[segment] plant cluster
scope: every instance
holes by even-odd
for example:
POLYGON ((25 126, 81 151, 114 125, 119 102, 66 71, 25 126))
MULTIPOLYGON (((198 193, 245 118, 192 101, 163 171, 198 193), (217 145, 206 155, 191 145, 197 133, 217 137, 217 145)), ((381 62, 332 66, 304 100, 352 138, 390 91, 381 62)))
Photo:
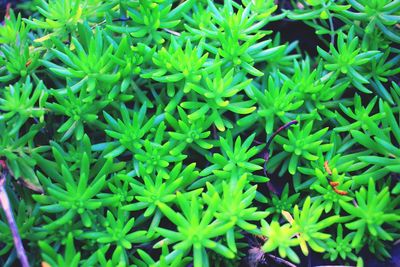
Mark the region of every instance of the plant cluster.
MULTIPOLYGON (((9 9, 0 28, 0 163, 0 174, 7 174, 6 192, 30 263, 34 266, 159 266, 237 266, 242 263, 254 266, 275 258, 276 263, 300 264, 303 256, 313 255, 334 264, 363 266, 363 254, 370 253, 382 261, 389 261, 391 248, 400 235, 400 88, 398 84, 400 80, 400 0, 310 0, 288 1, 281 5, 272 0, 212 1, 137 0, 34 0, 20 6, 22 14, 9 9), (307 53, 297 41, 282 41, 286 33, 274 31, 272 25, 299 22, 313 29, 319 44, 313 53, 307 53)), ((5 211, 0 210, 0 266, 12 266, 18 259, 5 211)))

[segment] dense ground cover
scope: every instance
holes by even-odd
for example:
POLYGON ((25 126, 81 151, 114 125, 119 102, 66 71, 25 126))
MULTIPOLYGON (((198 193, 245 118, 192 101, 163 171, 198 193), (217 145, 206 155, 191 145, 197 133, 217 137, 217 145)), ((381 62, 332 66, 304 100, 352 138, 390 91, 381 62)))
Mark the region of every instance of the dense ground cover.
POLYGON ((399 34, 400 0, 311 0, 287 1, 257 0, 228 1, 116 0, 35 0, 18 4, 18 11, 6 10, 0 30, 0 183, 0 200, 4 210, 0 210, 0 266, 18 265, 17 251, 5 213, 13 212, 30 265, 37 266, 44 262, 52 266, 304 266, 323 264, 343 264, 372 266, 371 257, 388 267, 394 261, 392 248, 400 236, 399 184, 400 162, 399 78, 400 66, 399 34), (5 206, 7 194, 11 208, 5 206))

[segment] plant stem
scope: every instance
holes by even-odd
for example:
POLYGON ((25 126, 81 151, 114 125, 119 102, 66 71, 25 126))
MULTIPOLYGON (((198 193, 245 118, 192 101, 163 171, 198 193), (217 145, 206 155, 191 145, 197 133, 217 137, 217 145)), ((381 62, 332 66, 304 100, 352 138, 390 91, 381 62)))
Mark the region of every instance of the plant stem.
POLYGON ((268 150, 269 148, 269 147, 275 136, 279 134, 282 131, 288 128, 292 125, 298 124, 298 121, 297 120, 293 120, 280 127, 274 132, 268 140, 266 146, 268 150))
MULTIPOLYGON (((328 12, 329 16, 328 18, 330 29, 330 42, 333 46, 335 40, 334 37, 335 33, 333 32, 335 31, 333 22, 332 17, 328 12)), ((323 1, 322 3, 323 7, 326 8, 328 7, 326 5, 323 1)))
POLYGON ((286 265, 290 267, 295 267, 297 266, 292 263, 279 257, 275 256, 271 254, 265 254, 274 261, 280 264, 282 264, 286 265))
POLYGON ((270 152, 269 147, 273 140, 275 136, 279 134, 282 131, 288 128, 292 125, 298 124, 298 122, 297 120, 293 120, 280 127, 275 131, 267 141, 266 146, 266 151, 264 155, 264 173, 266 176, 267 168, 267 164, 269 160, 270 156, 270 152))
POLYGON ((4 211, 12 234, 15 247, 19 259, 22 267, 29 267, 29 264, 24 247, 23 246, 21 238, 19 234, 18 229, 12 211, 9 199, 5 188, 6 180, 6 171, 3 167, 3 170, 0 174, 0 204, 4 211))
POLYGON ((333 21, 331 16, 329 16, 329 19, 328 17, 330 27, 331 33, 330 32, 331 42, 330 42, 333 46, 335 38, 334 35, 334 28, 333 21))
MULTIPOLYGON (((288 128, 292 125, 298 124, 298 122, 297 120, 293 120, 278 128, 267 141, 266 146, 266 151, 264 154, 264 159, 263 172, 266 177, 267 175, 267 164, 269 160, 270 156, 270 152, 269 147, 273 140, 275 136, 279 134, 282 131, 288 128)), ((267 184, 269 190, 278 195, 278 192, 273 185, 271 181, 270 180, 267 184)), ((259 141, 254 140, 257 142, 259 141)))

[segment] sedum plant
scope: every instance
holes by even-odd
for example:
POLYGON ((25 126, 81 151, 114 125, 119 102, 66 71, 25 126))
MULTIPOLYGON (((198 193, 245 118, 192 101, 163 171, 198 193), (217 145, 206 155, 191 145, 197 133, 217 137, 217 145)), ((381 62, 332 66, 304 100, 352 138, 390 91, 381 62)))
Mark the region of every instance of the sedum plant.
POLYGON ((208 115, 211 117, 216 128, 220 131, 224 131, 228 128, 233 128, 232 122, 231 122, 222 115, 228 111, 238 114, 249 114, 256 109, 252 106, 254 102, 251 100, 244 100, 243 97, 238 94, 238 92, 245 90, 251 81, 252 80, 247 80, 241 83, 241 75, 234 75, 233 69, 232 69, 224 75, 220 68, 215 71, 215 75, 212 79, 207 77, 202 85, 200 86, 193 85, 193 89, 199 96, 202 101, 186 101, 181 103, 181 106, 185 109, 196 109, 188 115, 189 120, 195 120, 208 115))
MULTIPOLYGON (((210 206, 215 202, 220 203, 215 215, 216 218, 227 223, 235 222, 235 226, 239 227, 245 231, 252 233, 252 232, 257 233, 257 226, 248 221, 258 221, 263 218, 264 218, 269 214, 268 212, 258 211, 256 207, 249 207, 251 202, 256 198, 256 185, 244 191, 247 175, 245 174, 237 181, 231 180, 229 183, 223 182, 222 196, 214 199, 214 194, 218 194, 216 189, 211 184, 207 183, 209 194, 204 196, 205 203, 210 206), (219 199, 216 202, 215 199, 219 199)), ((233 252, 237 252, 237 247, 235 239, 235 228, 232 228, 227 231, 226 238, 228 246, 233 252)))
POLYGON ((178 154, 182 151, 189 147, 194 149, 197 151, 207 150, 213 147, 212 141, 209 139, 211 135, 211 131, 205 131, 208 129, 212 122, 210 119, 206 119, 205 116, 199 118, 195 120, 189 120, 187 113, 180 107, 177 107, 178 112, 179 116, 179 120, 173 117, 170 113, 166 113, 165 119, 168 123, 175 131, 169 131, 168 133, 175 142, 176 146, 171 150, 171 154, 178 154))
POLYGON ((196 196, 192 195, 191 199, 184 195, 177 193, 177 201, 183 214, 177 213, 172 209, 163 203, 161 202, 158 204, 160 209, 173 224, 177 226, 177 231, 175 231, 163 228, 157 228, 157 230, 165 239, 161 241, 170 244, 174 244, 174 254, 183 255, 187 254, 192 248, 193 252, 193 260, 194 266, 209 266, 208 258, 205 249, 208 248, 228 258, 234 258, 235 254, 231 250, 221 243, 211 240, 215 237, 225 234, 227 230, 233 226, 233 222, 224 223, 214 218, 213 214, 216 208, 216 201, 204 211, 201 210, 200 204, 196 200, 196 196))
POLYGON ((167 51, 164 47, 154 55, 153 61, 155 65, 160 67, 153 71, 142 75, 142 77, 148 78, 149 77, 159 82, 165 83, 169 83, 183 81, 184 85, 183 92, 188 93, 192 88, 195 85, 201 80, 203 72, 210 72, 205 65, 208 55, 206 52, 203 56, 203 47, 194 48, 189 40, 186 42, 184 50, 177 42, 176 40, 172 35, 170 47, 167 51), (184 65, 180 63, 182 59, 185 63, 184 65))
POLYGON ((112 117, 108 113, 104 112, 104 116, 107 123, 109 129, 105 129, 105 133, 112 138, 118 140, 114 142, 108 142, 102 145, 97 145, 97 149, 102 149, 105 145, 112 146, 114 149, 105 156, 115 157, 123 153, 127 150, 133 152, 137 152, 143 145, 143 140, 141 139, 152 127, 156 118, 153 117, 147 120, 146 115, 146 105, 144 105, 140 108, 139 112, 134 112, 131 120, 130 116, 129 111, 125 105, 121 105, 120 112, 121 110, 122 120, 120 119, 116 120, 112 117))
POLYGON ((376 258, 381 266, 393 266, 399 237, 400 182, 400 144, 399 29, 400 5, 398 0, 303 0, 293 1, 229 0, 221 1, 199 0, 104 1, 100 0, 30 0, 16 5, 0 5, 0 60, 0 266, 56 266, 279 266, 328 265, 371 266, 370 258, 376 258))
POLYGON ((392 205, 388 205, 389 199, 389 195, 388 188, 384 188, 379 194, 376 190, 372 177, 368 184, 368 190, 363 186, 358 193, 357 191, 355 195, 357 202, 357 208, 343 201, 340 203, 344 210, 356 219, 355 221, 345 224, 347 228, 357 231, 351 243, 352 247, 358 247, 362 240, 365 236, 365 232, 373 236, 383 240, 391 240, 393 237, 382 227, 384 223, 397 225, 400 219, 395 209, 394 211, 392 205), (364 209, 368 206, 368 210, 364 209))
POLYGON ((324 128, 314 133, 311 133, 313 126, 313 121, 310 121, 304 125, 301 130, 299 125, 295 126, 293 131, 289 130, 288 133, 288 140, 280 136, 276 137, 277 142, 283 146, 283 154, 288 155, 289 152, 290 158, 287 166, 289 173, 294 174, 296 173, 299 160, 304 159, 309 161, 313 161, 318 159, 317 151, 326 152, 333 144, 322 144, 321 138, 328 130, 328 128, 324 128))
POLYGON ((365 52, 361 52, 361 48, 359 46, 359 42, 358 37, 354 36, 354 28, 351 28, 347 36, 347 41, 344 40, 345 36, 342 32, 338 34, 337 49, 330 43, 330 51, 332 55, 329 54, 325 51, 318 47, 318 51, 321 56, 326 62, 324 66, 327 70, 342 74, 347 76, 355 87, 359 90, 365 93, 369 93, 371 91, 362 84, 368 83, 368 79, 359 73, 358 69, 369 61, 371 57, 373 57, 379 54, 379 51, 372 50, 365 52))
POLYGON ((4 91, 4 98, 0 99, 1 110, 3 111, 0 120, 7 122, 13 129, 9 134, 14 134, 18 132, 21 127, 25 124, 28 119, 33 118, 42 122, 44 121, 44 116, 46 112, 46 108, 44 106, 48 97, 48 91, 43 87, 43 83, 39 83, 34 90, 29 76, 23 85, 18 83, 14 86, 12 85, 4 91))
POLYGON ((281 225, 276 221, 273 221, 269 224, 264 220, 261 221, 262 225, 261 232, 267 239, 265 243, 263 244, 262 249, 263 251, 268 252, 278 249, 279 255, 284 258, 288 258, 295 263, 299 263, 300 259, 296 253, 291 247, 299 246, 299 240, 295 238, 296 230, 288 223, 281 225))
POLYGON ((105 185, 106 176, 102 173, 107 172, 105 168, 109 168, 110 160, 93 180, 89 182, 90 166, 89 156, 85 153, 82 155, 81 162, 79 180, 74 178, 73 174, 69 169, 58 150, 53 148, 53 152, 61 165, 59 170, 51 169, 52 177, 55 181, 59 180, 59 183, 52 184, 50 179, 46 178, 43 174, 39 173, 39 178, 44 185, 48 195, 37 195, 33 197, 37 202, 42 204, 41 209, 46 212, 53 213, 59 213, 64 214, 56 220, 48 224, 45 228, 56 229, 66 223, 71 223, 76 216, 80 216, 85 227, 90 227, 93 222, 91 211, 101 207, 101 201, 95 197, 105 185))

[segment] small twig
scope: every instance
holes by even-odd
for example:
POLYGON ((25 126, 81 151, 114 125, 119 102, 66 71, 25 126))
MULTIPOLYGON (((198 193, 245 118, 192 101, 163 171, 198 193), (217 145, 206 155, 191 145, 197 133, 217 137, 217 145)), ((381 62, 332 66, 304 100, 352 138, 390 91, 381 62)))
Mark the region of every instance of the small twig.
POLYGON ((131 18, 127 17, 123 17, 119 18, 115 18, 111 21, 116 22, 122 22, 131 21, 131 18))
POLYGON ((5 18, 4 16, 5 19, 10 19, 10 13, 11 7, 11 3, 7 3, 6 8, 5 18))
POLYGON ((270 156, 270 151, 269 147, 275 137, 282 131, 288 128, 292 125, 297 124, 298 122, 297 120, 293 120, 278 128, 271 136, 268 140, 266 144, 266 152, 264 155, 264 173, 266 176, 266 165, 269 160, 270 156))
POLYGON ((218 136, 216 128, 214 124, 213 123, 212 128, 213 139, 218 140, 219 139, 218 136))
POLYGON ((25 250, 20 236, 18 230, 12 211, 10 203, 5 187, 6 181, 7 167, 4 161, 0 159, 0 165, 2 166, 2 170, 0 173, 0 204, 3 209, 7 219, 10 229, 12 233, 14 243, 16 251, 22 267, 29 267, 29 265, 25 250))
POLYGON ((268 150, 269 148, 269 147, 271 143, 275 137, 277 135, 282 131, 288 128, 292 125, 294 125, 298 123, 298 121, 297 120, 293 120, 280 127, 276 130, 268 140, 266 145, 268 150))
MULTIPOLYGON (((330 42, 333 46, 334 43, 334 31, 335 31, 333 23, 332 16, 329 15, 328 18, 330 29, 330 40, 331 38, 330 42)), ((327 8, 326 4, 324 3, 326 2, 322 2, 323 7, 326 8, 327 8)))
POLYGON ((267 184, 268 189, 276 195, 280 195, 275 187, 272 183, 272 182, 269 181, 265 184, 267 184))
MULTIPOLYGON (((269 147, 276 135, 277 135, 282 131, 286 129, 292 125, 296 124, 299 122, 297 120, 293 120, 278 128, 271 136, 267 141, 266 146, 266 151, 263 157, 264 158, 264 162, 263 171, 264 175, 267 176, 267 164, 269 160, 270 156, 270 151, 269 147)), ((278 194, 277 190, 275 188, 271 182, 267 182, 267 186, 270 191, 276 194, 278 194)), ((255 143, 261 144, 261 142, 254 140, 255 143)))
POLYGON ((331 41, 332 46, 334 43, 334 38, 335 38, 333 21, 331 16, 330 15, 328 19, 329 21, 331 33, 330 32, 331 41))
POLYGON ((162 29, 167 32, 176 36, 180 36, 182 35, 178 32, 165 28, 162 29))
POLYGON ((295 267, 297 266, 292 263, 286 260, 276 256, 270 254, 266 254, 266 256, 270 258, 277 263, 286 265, 290 267, 295 267))
POLYGON ((10 19, 10 15, 11 3, 7 3, 6 7, 6 11, 5 14, 4 19, 1 23, 1 25, 5 25, 6 20, 9 20, 10 19))
POLYGON ((11 3, 7 3, 6 8, 6 12, 4 18, 6 19, 10 19, 10 13, 11 7, 11 3))
MULTIPOLYGON (((112 22, 124 22, 131 21, 131 18, 127 17, 119 17, 121 18, 116 18, 112 19, 112 22)), ((96 28, 97 26, 101 26, 107 22, 108 21, 104 20, 98 23, 93 24, 91 27, 92 30, 96 28)))
POLYGON ((258 145, 264 144, 264 143, 257 140, 254 140, 252 141, 258 145))
POLYGON ((27 180, 25 180, 21 178, 20 177, 17 181, 17 183, 24 187, 25 187, 37 193, 42 194, 44 193, 43 188, 32 183, 27 180))
POLYGON ((330 169, 328 164, 330 163, 327 161, 324 162, 324 167, 326 171, 329 175, 332 175, 332 171, 330 169))

